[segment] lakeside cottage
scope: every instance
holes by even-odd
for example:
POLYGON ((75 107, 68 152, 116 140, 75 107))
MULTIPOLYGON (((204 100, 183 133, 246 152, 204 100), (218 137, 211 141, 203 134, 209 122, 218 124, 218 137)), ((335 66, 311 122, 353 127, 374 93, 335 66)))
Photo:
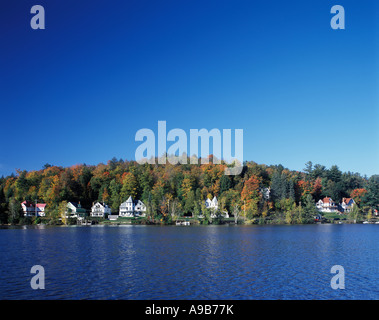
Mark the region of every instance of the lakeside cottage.
POLYGON ((326 213, 334 212, 338 212, 338 208, 333 199, 329 197, 325 197, 325 198, 319 200, 316 204, 318 211, 326 213))
POLYGON ((211 201, 210 198, 207 198, 205 202, 205 207, 208 209, 212 209, 216 211, 218 210, 218 201, 216 195, 211 201))
POLYGON ((66 218, 73 218, 84 217, 86 212, 87 211, 83 208, 81 206, 80 201, 79 203, 73 202, 68 202, 67 207, 66 214, 66 218))
POLYGON ((144 203, 140 200, 133 200, 131 196, 129 196, 129 198, 119 206, 119 216, 122 217, 146 216, 146 207, 144 203))
POLYGON ((340 211, 343 213, 348 213, 352 211, 355 204, 355 203, 354 199, 350 198, 343 198, 341 203, 340 204, 340 211))
POLYGON ((45 216, 45 210, 46 204, 40 203, 38 203, 34 204, 33 202, 29 201, 23 201, 21 204, 22 209, 25 217, 38 216, 36 217, 41 216, 41 217, 45 216))
POLYGON ((111 214, 111 208, 109 208, 109 206, 104 203, 97 202, 92 206, 90 216, 93 217, 98 217, 103 218, 106 216, 112 215, 111 214))
MULTIPOLYGON (((215 218, 217 217, 218 205, 218 201, 216 195, 211 201, 208 197, 205 201, 205 206, 206 208, 211 210, 211 218, 215 218)), ((225 218, 229 218, 229 215, 227 211, 224 211, 220 214, 225 218)), ((202 214, 201 216, 198 217, 202 217, 202 214)))
POLYGON ((330 212, 341 213, 348 213, 352 211, 355 204, 356 204, 353 198, 343 198, 341 203, 337 206, 334 200, 333 202, 333 199, 329 197, 325 197, 325 198, 319 200, 316 204, 316 206, 319 212, 330 213, 330 212))

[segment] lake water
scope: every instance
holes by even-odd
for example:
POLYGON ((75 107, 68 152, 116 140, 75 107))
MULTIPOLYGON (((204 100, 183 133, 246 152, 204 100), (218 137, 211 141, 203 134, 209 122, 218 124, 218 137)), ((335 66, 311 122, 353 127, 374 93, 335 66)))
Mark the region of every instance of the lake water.
POLYGON ((0 228, 0 299, 297 299, 379 299, 379 225, 300 225, 296 226, 193 226, 189 227, 165 226, 91 226, 0 228), (33 290, 29 284, 33 276, 30 272, 32 265, 42 265, 45 271, 45 290, 33 290), (330 284, 334 274, 330 273, 332 265, 342 265, 345 271, 345 289, 333 290, 330 284))

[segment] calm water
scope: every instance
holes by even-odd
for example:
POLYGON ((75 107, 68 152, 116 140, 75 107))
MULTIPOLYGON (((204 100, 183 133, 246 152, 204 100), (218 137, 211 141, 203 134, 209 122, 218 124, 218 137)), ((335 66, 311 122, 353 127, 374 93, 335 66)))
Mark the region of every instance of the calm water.
POLYGON ((379 299, 379 225, 306 225, 302 226, 201 226, 197 227, 153 226, 32 227, 0 229, 0 299, 379 299), (29 271, 33 265, 42 265, 45 269, 45 290, 32 290, 29 283, 33 275, 29 271), (329 284, 333 275, 329 272, 333 265, 342 265, 345 270, 345 290, 333 290, 329 284))

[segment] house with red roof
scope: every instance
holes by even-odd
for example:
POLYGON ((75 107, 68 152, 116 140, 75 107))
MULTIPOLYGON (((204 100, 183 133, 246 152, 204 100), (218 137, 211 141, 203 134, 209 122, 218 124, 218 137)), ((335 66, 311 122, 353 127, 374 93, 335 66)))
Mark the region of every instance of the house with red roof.
POLYGON ((45 210, 46 204, 40 203, 36 203, 36 204, 30 201, 26 200, 21 203, 21 206, 25 217, 38 216, 45 216, 45 210))
POLYGON ((316 204, 317 209, 321 212, 338 212, 338 207, 335 203, 331 197, 326 197, 324 198, 319 200, 316 204))
POLYGON ((341 203, 340 204, 340 211, 343 213, 348 213, 352 211, 355 204, 356 204, 353 198, 343 198, 341 203))

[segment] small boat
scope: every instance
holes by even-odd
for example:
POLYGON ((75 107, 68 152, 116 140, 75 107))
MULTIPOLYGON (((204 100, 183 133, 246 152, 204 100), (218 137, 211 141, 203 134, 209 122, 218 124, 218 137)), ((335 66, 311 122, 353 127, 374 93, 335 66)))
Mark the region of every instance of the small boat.
POLYGON ((181 221, 176 221, 176 225, 182 225, 189 226, 190 224, 190 222, 189 221, 185 221, 179 222, 181 221))

